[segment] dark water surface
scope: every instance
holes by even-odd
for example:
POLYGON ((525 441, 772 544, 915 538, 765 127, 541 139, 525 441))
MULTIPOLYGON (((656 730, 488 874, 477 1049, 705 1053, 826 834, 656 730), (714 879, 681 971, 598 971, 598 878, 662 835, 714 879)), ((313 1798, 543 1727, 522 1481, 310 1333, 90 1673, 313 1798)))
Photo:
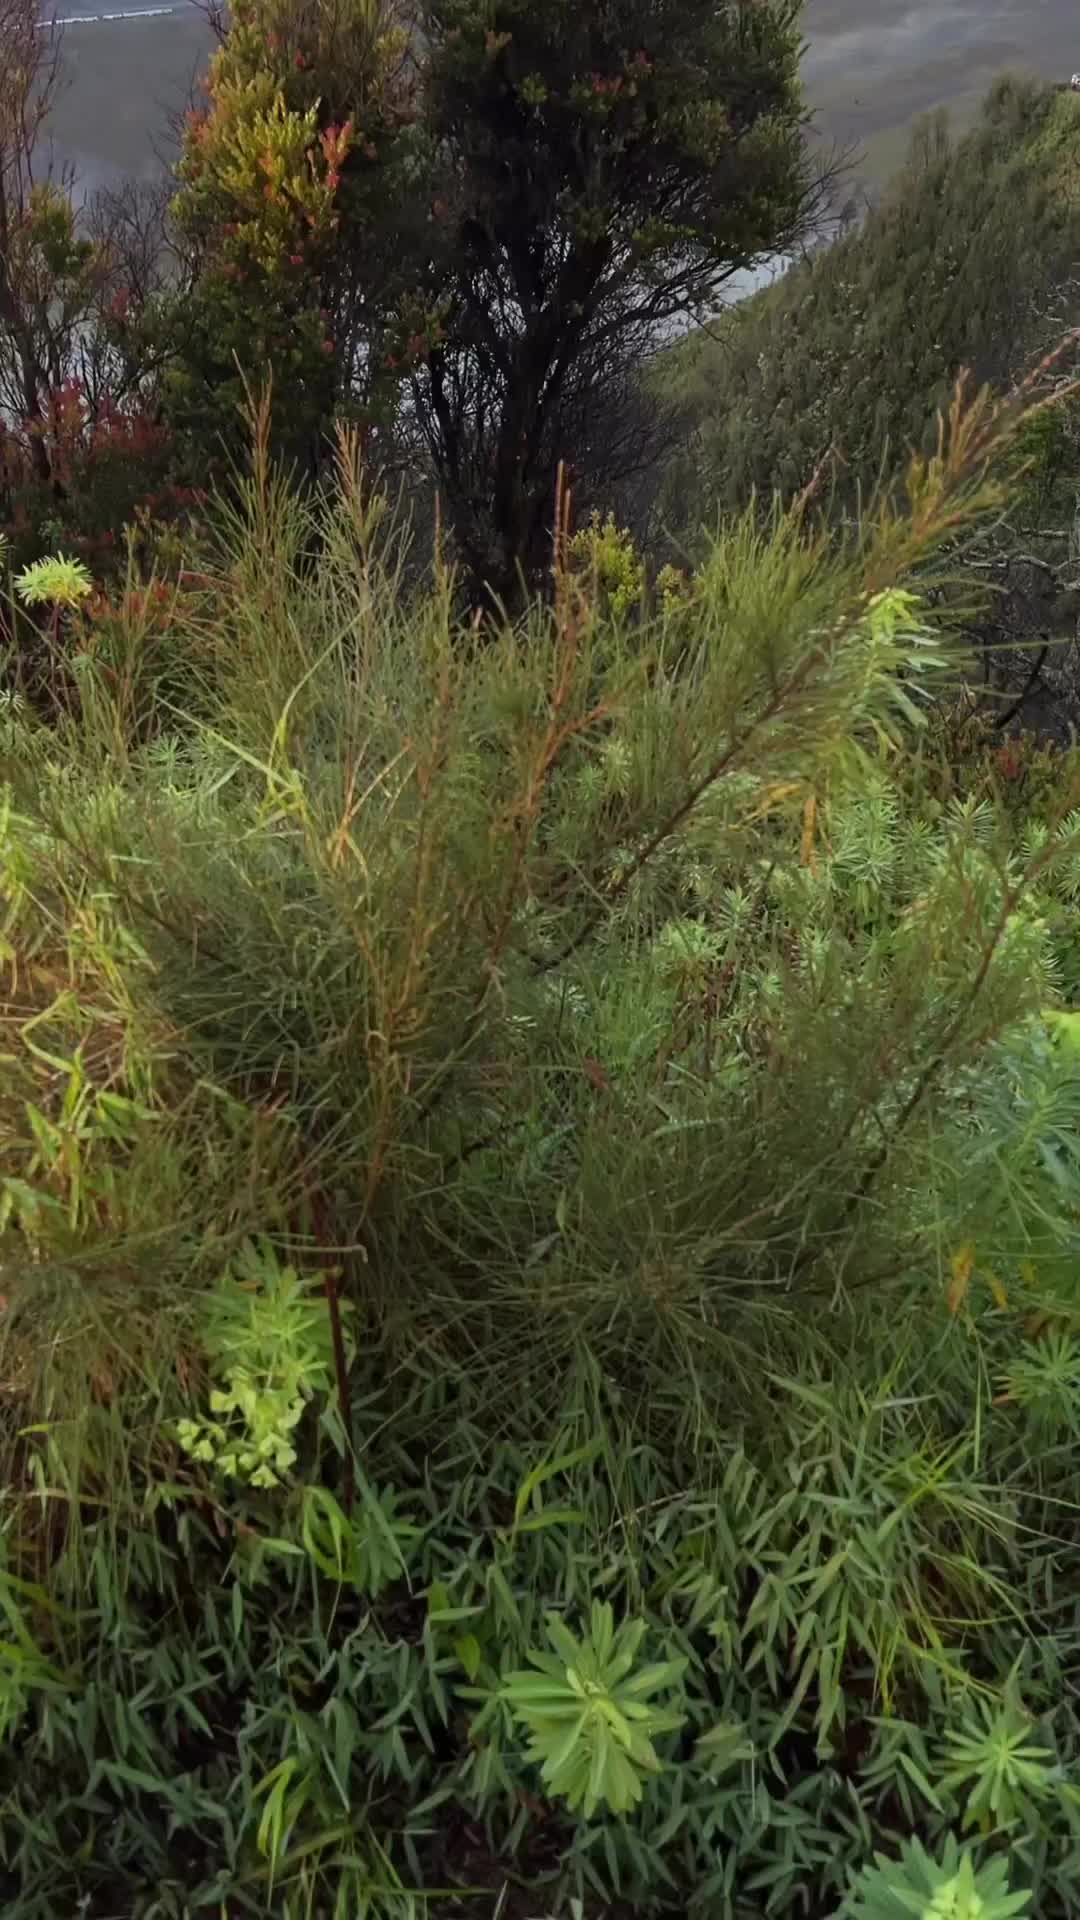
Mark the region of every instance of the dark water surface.
POLYGON ((204 12, 190 0, 58 0, 57 11, 63 21, 63 85, 54 116, 53 140, 57 159, 75 167, 85 189, 114 184, 129 176, 152 178, 161 170, 162 156, 175 149, 170 123, 186 106, 213 42, 204 12), (172 7, 168 13, 146 13, 141 10, 159 5, 172 7), (122 18, 101 17, 123 12, 122 18))

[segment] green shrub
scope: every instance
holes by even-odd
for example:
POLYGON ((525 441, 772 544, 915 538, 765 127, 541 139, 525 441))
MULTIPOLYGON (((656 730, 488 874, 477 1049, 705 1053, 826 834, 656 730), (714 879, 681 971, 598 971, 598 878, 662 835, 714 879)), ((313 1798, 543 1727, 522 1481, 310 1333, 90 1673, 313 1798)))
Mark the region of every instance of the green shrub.
MULTIPOLYGON (((814 253, 773 285, 673 351, 662 371, 662 388, 682 410, 688 429, 685 449, 661 478, 662 517, 682 533, 695 534, 711 500, 738 511, 755 491, 767 501, 776 489, 788 500, 820 475, 819 496, 839 512, 853 513, 881 479, 902 479, 910 451, 931 452, 936 418, 962 368, 1003 391, 1038 352, 1051 348, 1070 318, 1079 208, 1075 159, 1078 109, 1076 97, 1005 77, 994 85, 973 130, 955 142, 942 114, 915 131, 907 163, 863 222, 814 253)), ((1075 442, 1075 421, 1063 411, 1030 423, 1016 451, 1025 458, 1038 454, 1044 477, 1061 464, 1063 443, 1075 442)))
POLYGON ((1069 1023, 1078 824, 1049 807, 1028 827, 989 791, 958 798, 934 765, 928 700, 950 677, 934 614, 910 584, 940 542, 1000 502, 985 467, 1009 431, 981 402, 916 484, 913 519, 885 507, 842 549, 793 514, 726 525, 699 572, 653 608, 620 609, 588 570, 558 567, 554 600, 503 633, 459 628, 446 573, 412 601, 346 442, 336 496, 298 502, 262 460, 199 578, 168 606, 160 649, 133 648, 121 603, 106 656, 93 615, 71 611, 72 700, 51 721, 13 710, 3 736, 0 1407, 7 1472, 0 1573, 0 1890, 12 1920, 78 1910, 150 1920, 211 1910, 282 1916, 480 1912, 519 1896, 534 1910, 800 1914, 922 1886, 913 1835, 938 1863, 925 1894, 1000 1895, 1000 1861, 1045 1920, 1074 1910, 1079 1728, 1072 1698, 1080 1063, 1069 1023), (874 1853, 908 1862, 874 1882, 874 1853))

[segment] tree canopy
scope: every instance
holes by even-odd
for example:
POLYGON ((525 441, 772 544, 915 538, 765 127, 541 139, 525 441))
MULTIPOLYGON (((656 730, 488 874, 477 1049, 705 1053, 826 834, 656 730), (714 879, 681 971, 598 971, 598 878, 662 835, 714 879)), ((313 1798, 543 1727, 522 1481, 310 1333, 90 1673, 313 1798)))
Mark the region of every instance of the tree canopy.
POLYGON ((387 210, 403 209, 400 134, 414 119, 408 36, 380 0, 350 0, 331 8, 312 0, 242 0, 231 12, 209 70, 205 100, 188 111, 173 213, 186 260, 183 280, 159 325, 171 351, 165 399, 169 417, 188 442, 203 453, 217 441, 234 450, 242 440, 244 392, 272 381, 275 451, 312 474, 326 458, 333 420, 372 407, 376 347, 398 284, 395 264, 401 241, 387 210))
POLYGON ((797 4, 784 0, 748 7, 733 0, 633 0, 633 4, 460 0, 421 5, 409 27, 378 0, 353 0, 333 11, 283 0, 243 0, 211 66, 208 105, 188 118, 176 217, 191 249, 191 283, 173 316, 176 362, 169 389, 173 419, 205 436, 207 416, 235 406, 239 378, 273 374, 288 425, 278 442, 311 471, 326 452, 330 417, 352 414, 423 450, 432 463, 472 591, 514 599, 521 581, 536 582, 548 550, 558 463, 571 462, 587 496, 637 457, 638 416, 627 405, 633 366, 677 319, 703 310, 729 275, 806 231, 819 197, 803 145, 797 4))
POLYGON ((696 0, 531 4, 529 0, 446 0, 424 7, 426 125, 440 179, 440 243, 424 266, 434 330, 418 341, 410 391, 471 577, 513 599, 518 571, 535 582, 546 556, 558 462, 574 463, 587 505, 592 490, 615 477, 636 450, 618 430, 628 373, 675 320, 704 311, 725 279, 767 251, 788 244, 806 228, 815 197, 803 144, 797 7, 787 3, 748 6, 696 0))

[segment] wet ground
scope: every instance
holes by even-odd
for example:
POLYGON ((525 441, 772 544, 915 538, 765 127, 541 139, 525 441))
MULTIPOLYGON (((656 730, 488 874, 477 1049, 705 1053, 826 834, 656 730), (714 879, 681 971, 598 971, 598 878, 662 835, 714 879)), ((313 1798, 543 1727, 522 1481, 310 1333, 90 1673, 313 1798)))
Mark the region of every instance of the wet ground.
MULTIPOLYGON (((902 158, 910 123, 922 111, 945 103, 960 123, 972 113, 995 74, 1008 67, 1060 80, 1080 66, 1080 5, 1077 0, 806 0, 804 27, 808 45, 804 68, 808 98, 826 139, 857 150, 856 173, 872 189, 902 158)), ((60 0, 59 13, 75 21, 66 28, 64 45, 68 84, 57 114, 56 145, 90 183, 114 180, 125 173, 153 173, 156 149, 167 141, 169 118, 183 107, 211 41, 200 7, 185 0, 60 0), (101 18, 110 12, 173 3, 173 11, 148 17, 101 18)))

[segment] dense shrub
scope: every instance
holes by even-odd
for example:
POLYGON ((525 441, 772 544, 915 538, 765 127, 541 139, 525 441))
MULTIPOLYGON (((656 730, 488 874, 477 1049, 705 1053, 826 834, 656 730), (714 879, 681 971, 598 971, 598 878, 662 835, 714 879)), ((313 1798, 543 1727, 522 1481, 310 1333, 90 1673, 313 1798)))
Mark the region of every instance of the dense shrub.
MULTIPOLYGON (((662 374, 689 423, 687 452, 663 477, 663 512, 673 523, 697 529, 707 501, 741 509, 752 494, 794 496, 824 467, 824 493, 843 511, 873 491, 882 474, 902 476, 910 450, 931 451, 936 417, 962 368, 1000 388, 1009 386, 1035 353, 1053 344, 1077 311, 1074 277, 1080 233, 1076 156, 1079 105, 1075 96, 1005 79, 992 88, 975 128, 957 143, 940 115, 916 131, 907 164, 864 220, 834 244, 820 248, 771 287, 677 349, 662 374)), ((1048 466, 1072 427, 1063 412, 1034 430, 1048 466)))
POLYGON ((1001 505, 984 469, 1009 436, 985 405, 954 414, 945 458, 912 477, 913 515, 883 509, 844 547, 791 514, 726 526, 697 572, 650 598, 615 527, 556 544, 554 603, 486 636, 456 623, 448 574, 413 598, 347 441, 335 496, 299 502, 262 457, 207 559, 138 645, 145 605, 72 597, 53 629, 68 672, 56 712, 3 714, 1 1194, 5 1464, 0 1849, 6 1914, 141 1915, 684 1911, 887 1915, 918 1887, 939 1911, 1009 1913, 1004 1876, 1050 1920, 1075 1906, 1077 1724, 1072 1695, 1079 1061, 1072 1029, 1080 831, 1049 794, 1025 823, 990 768, 982 791, 956 798, 926 703, 951 673, 932 609, 908 584, 958 528, 1001 505))
POLYGON ((198 496, 174 481, 171 436, 150 411, 137 404, 117 408, 107 401, 93 407, 74 380, 50 395, 42 418, 33 429, 10 430, 0 441, 0 529, 5 535, 12 565, 27 564, 58 548, 76 547, 105 575, 124 565, 124 530, 148 519, 176 521, 185 517, 198 496), (34 455, 37 444, 45 446, 48 478, 38 476, 34 455))
POLYGON ((956 143, 939 117, 916 132, 907 164, 863 222, 795 267, 774 286, 669 353, 652 378, 653 394, 683 420, 683 450, 653 477, 652 534, 681 558, 713 499, 729 510, 811 492, 816 510, 841 526, 882 488, 902 490, 910 451, 931 452, 939 412, 961 367, 1003 392, 1042 354, 1061 403, 1033 417, 1015 445, 1016 481, 1009 512, 977 544, 959 552, 949 593, 980 653, 972 677, 983 712, 1004 729, 1028 727, 1063 744, 1080 726, 1076 572, 1080 410, 1068 386, 1076 365, 1075 340, 1055 354, 1063 329, 1077 320, 1075 265, 1080 237, 1076 186, 1077 104, 1075 95, 1005 79, 993 87, 974 131, 956 143))

